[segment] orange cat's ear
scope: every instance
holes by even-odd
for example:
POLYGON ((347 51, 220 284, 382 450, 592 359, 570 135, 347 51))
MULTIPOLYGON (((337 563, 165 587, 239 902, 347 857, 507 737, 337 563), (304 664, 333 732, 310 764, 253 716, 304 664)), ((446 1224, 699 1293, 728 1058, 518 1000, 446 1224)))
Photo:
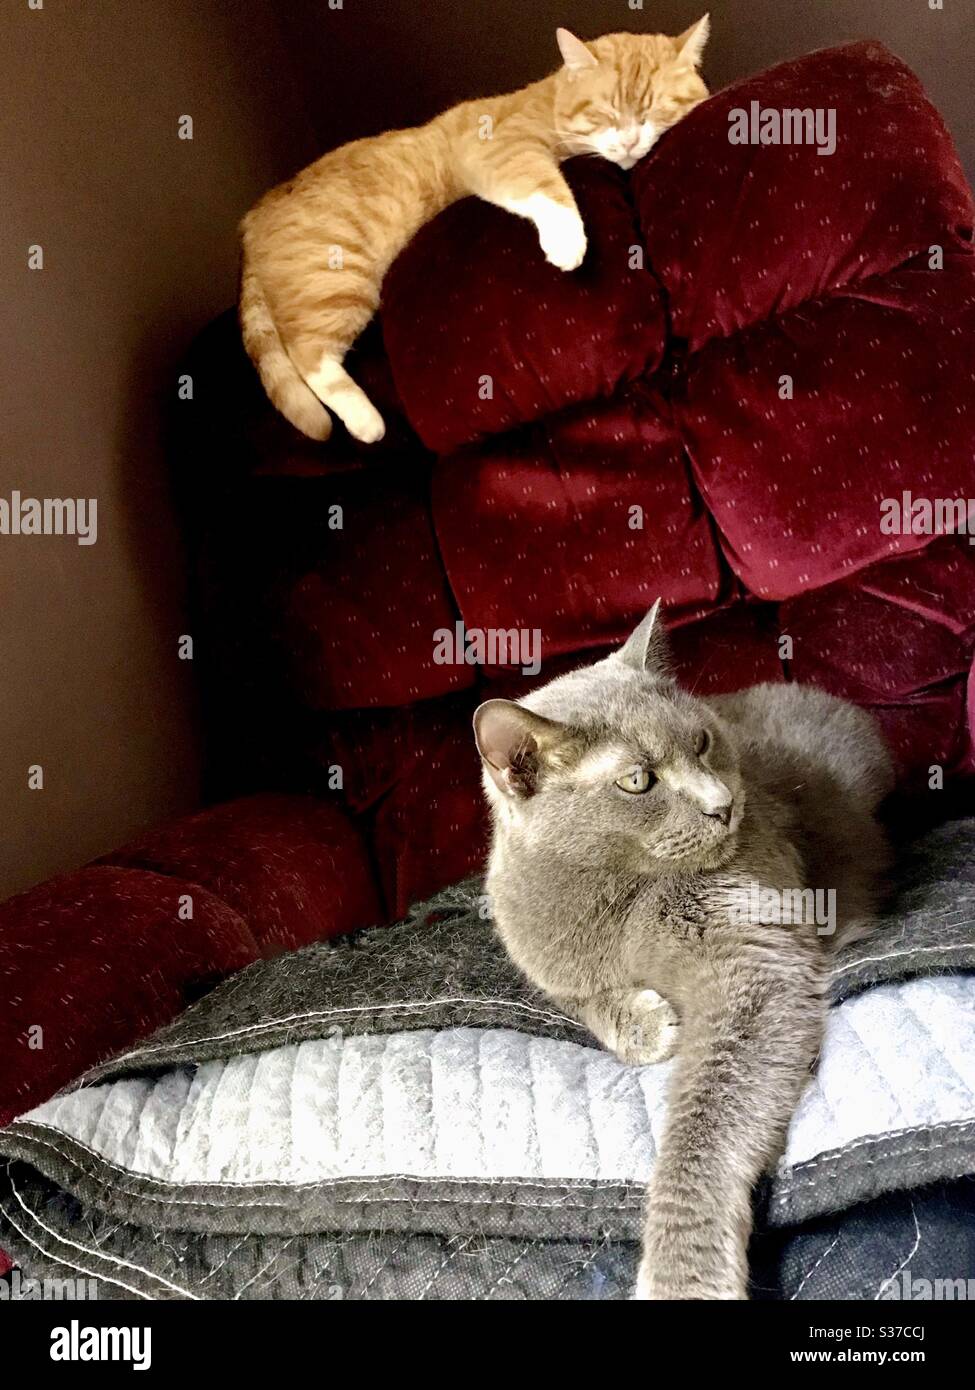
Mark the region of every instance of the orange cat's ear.
POLYGON ((559 49, 566 69, 572 74, 577 74, 598 65, 598 61, 583 42, 567 29, 559 27, 556 32, 559 49))
POLYGON ((704 49, 710 33, 710 14, 705 14, 702 18, 674 40, 678 60, 696 67, 700 65, 704 49))

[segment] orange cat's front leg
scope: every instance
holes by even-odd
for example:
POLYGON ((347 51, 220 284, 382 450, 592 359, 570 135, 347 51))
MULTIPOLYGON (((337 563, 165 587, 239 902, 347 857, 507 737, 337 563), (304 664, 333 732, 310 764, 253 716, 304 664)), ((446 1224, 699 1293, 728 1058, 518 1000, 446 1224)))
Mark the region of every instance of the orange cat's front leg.
POLYGON ((536 228, 542 251, 550 263, 566 271, 576 269, 583 261, 587 247, 585 227, 569 186, 547 151, 532 148, 507 150, 504 165, 495 169, 488 167, 478 171, 471 191, 486 201, 531 221, 536 228))

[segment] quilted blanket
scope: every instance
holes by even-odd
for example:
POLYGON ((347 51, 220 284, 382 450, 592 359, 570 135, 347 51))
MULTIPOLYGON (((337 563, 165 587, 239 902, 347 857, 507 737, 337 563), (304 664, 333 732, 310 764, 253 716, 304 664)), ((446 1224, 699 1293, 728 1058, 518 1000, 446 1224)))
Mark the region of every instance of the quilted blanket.
MULTIPOLYGON (((92 1071, 78 1086, 29 1112, 0 1134, 0 1240, 29 1276, 95 1279, 101 1298, 624 1297, 632 1277, 644 1190, 664 1116, 669 1065, 625 1067, 531 989, 512 968, 493 935, 479 883, 471 881, 441 895, 398 924, 337 943, 322 943, 245 969, 143 1045, 92 1071)), ((838 958, 832 982, 834 1004, 820 1062, 794 1117, 784 1154, 759 1203, 767 1232, 845 1212, 885 1196, 975 1174, 975 903, 975 820, 932 831, 904 859, 900 892, 880 931, 838 958)), ((808 1272, 798 1269, 792 1296, 802 1296, 808 1272)))

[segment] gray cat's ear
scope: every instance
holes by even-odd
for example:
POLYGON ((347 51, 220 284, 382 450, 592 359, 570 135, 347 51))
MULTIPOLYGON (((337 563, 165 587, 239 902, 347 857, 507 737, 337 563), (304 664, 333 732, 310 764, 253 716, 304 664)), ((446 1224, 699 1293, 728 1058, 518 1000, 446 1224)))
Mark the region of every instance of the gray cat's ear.
POLYGON ((476 744, 486 770, 500 790, 509 796, 528 797, 536 791, 544 754, 563 738, 562 726, 511 701, 503 699, 492 699, 480 705, 474 714, 474 729, 476 744))
POLYGON ((598 61, 583 42, 567 29, 561 27, 556 30, 556 36, 559 48, 565 67, 572 73, 578 73, 594 67, 598 65, 598 61))
POLYGON ((617 654, 619 660, 639 672, 647 671, 664 676, 670 676, 670 657, 669 648, 660 614, 661 602, 659 598, 617 654))
POLYGON ((704 50, 710 34, 710 14, 705 14, 700 20, 674 39, 678 61, 687 63, 696 68, 700 65, 704 50))

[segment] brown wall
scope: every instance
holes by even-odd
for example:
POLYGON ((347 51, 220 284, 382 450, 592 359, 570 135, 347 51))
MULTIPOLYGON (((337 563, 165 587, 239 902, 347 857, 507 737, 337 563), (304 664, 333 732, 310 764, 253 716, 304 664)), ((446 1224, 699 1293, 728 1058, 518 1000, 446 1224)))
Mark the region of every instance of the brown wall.
MULTIPOLYGON (((174 391, 174 365, 197 328, 232 300, 236 270, 235 223, 256 195, 322 149, 358 135, 424 119, 462 97, 515 87, 552 68, 555 26, 565 22, 585 35, 638 26, 677 32, 700 15, 699 0, 647 0, 641 13, 622 0, 347 0, 336 10, 325 0, 48 0, 36 11, 24 0, 6 0, 0 15, 0 82, 5 108, 1 257, 5 382, 0 410, 0 495, 98 497, 99 538, 90 548, 65 537, 0 537, 0 896, 109 848, 145 824, 195 803, 198 773, 190 668, 175 658, 182 619, 182 563, 168 498, 160 429, 163 407, 174 391), (27 767, 43 764, 45 790, 27 791, 27 767), (194 141, 177 140, 177 119, 187 113, 194 118, 194 141), (45 269, 27 271, 27 246, 43 245, 45 269)), ((812 48, 861 37, 880 37, 917 69, 952 128, 970 172, 975 172, 972 66, 975 7, 970 0, 946 0, 943 12, 930 11, 926 0, 716 0, 707 72, 714 86, 812 48)))
POLYGON ((159 431, 162 405, 174 390, 173 365, 198 327, 233 300, 236 269, 235 223, 260 191, 313 153, 269 6, 173 0, 47 0, 39 12, 22 0, 5 0, 0 17, 0 83, 4 108, 0 269, 3 311, 3 386, 0 404, 0 495, 98 498, 98 543, 84 548, 68 537, 0 537, 0 897, 113 846, 140 826, 195 803, 198 763, 192 709, 192 671, 176 657, 182 597, 182 567, 168 499, 159 431), (27 765, 43 765, 44 791, 27 791, 27 765), (44 270, 27 271, 27 247, 43 245, 44 270), (177 140, 177 118, 193 115, 195 140, 177 140))

